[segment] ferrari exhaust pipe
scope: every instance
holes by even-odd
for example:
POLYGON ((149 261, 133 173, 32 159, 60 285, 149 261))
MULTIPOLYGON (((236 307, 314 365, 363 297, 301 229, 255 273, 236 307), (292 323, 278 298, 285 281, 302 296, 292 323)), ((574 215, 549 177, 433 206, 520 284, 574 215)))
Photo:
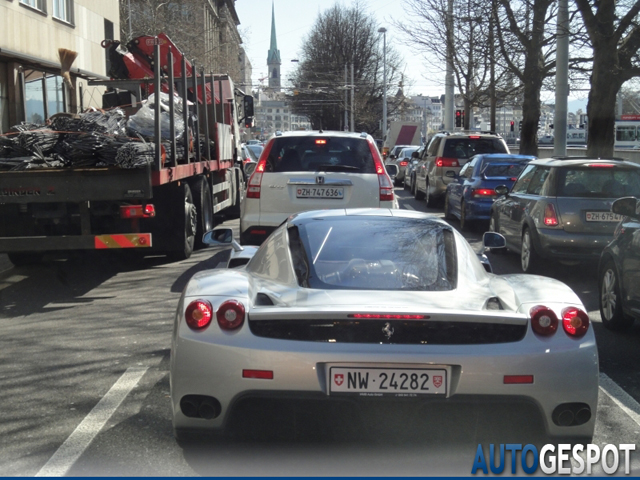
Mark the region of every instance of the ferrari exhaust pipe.
POLYGON ((198 406, 197 402, 193 399, 188 397, 183 397, 180 403, 180 408, 183 414, 188 417, 198 417, 198 406))
POLYGON ((567 409, 560 412, 559 413, 557 419, 557 424, 560 426, 569 426, 573 423, 575 416, 574 414, 571 410, 567 409))
POLYGON ((557 406, 552 413, 552 419, 555 424, 562 427, 582 425, 591 419, 591 410, 588 404, 582 403, 565 403, 557 406))
POLYGON ((208 420, 216 418, 220 414, 221 408, 220 403, 214 398, 207 398, 203 400, 198 409, 198 413, 200 417, 208 420))

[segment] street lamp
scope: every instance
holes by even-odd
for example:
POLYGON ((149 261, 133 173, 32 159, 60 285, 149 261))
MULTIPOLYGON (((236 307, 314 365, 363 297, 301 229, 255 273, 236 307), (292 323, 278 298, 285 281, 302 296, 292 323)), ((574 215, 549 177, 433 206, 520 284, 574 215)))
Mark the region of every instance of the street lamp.
POLYGON ((387 120, 387 90, 386 67, 386 28, 382 27, 377 31, 383 34, 383 111, 382 128, 382 132, 383 140, 386 140, 387 120))

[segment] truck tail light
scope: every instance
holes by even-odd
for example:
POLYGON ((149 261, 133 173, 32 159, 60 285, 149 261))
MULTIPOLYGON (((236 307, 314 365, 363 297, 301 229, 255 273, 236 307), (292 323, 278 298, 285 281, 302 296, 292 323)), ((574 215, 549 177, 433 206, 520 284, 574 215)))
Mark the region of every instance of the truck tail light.
POLYGON ((213 315, 213 311, 210 302, 203 300, 195 300, 188 305, 185 312, 185 321, 190 328, 194 330, 201 330, 207 327, 211 322, 213 315))
POLYGON ((379 191, 380 201, 394 201, 393 186, 382 162, 377 149, 372 142, 368 142, 371 154, 373 158, 379 182, 379 191))
POLYGON ((130 205, 120 206, 120 217, 124 219, 144 218, 148 218, 155 217, 156 214, 154 204, 148 204, 146 205, 130 205))
POLYGON ((435 163, 436 167, 458 167, 459 163, 457 159, 453 158, 440 157, 436 157, 435 163))
POLYGON ((549 308, 545 306, 539 305, 538 306, 532 307, 530 311, 531 325, 534 332, 543 336, 551 336, 557 331, 558 325, 558 319, 555 313, 549 308))
POLYGON ((590 321, 587 313, 580 309, 575 307, 567 307, 562 312, 562 322, 565 332, 572 337, 582 337, 588 330, 590 321))
POLYGON ((548 203, 545 208, 544 215, 544 222, 545 226, 556 226, 559 224, 557 216, 554 205, 552 203, 548 203))

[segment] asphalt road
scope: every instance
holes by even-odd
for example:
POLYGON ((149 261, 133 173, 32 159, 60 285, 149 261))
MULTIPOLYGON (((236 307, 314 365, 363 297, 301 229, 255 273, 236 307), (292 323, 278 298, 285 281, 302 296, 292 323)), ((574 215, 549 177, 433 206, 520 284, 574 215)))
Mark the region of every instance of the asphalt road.
MULTIPOLYGON (((249 403, 235 418, 236 434, 226 442, 206 439, 179 445, 172 436, 169 396, 169 352, 174 313, 180 293, 194 272, 219 267, 229 253, 210 248, 196 253, 189 260, 173 264, 158 256, 134 264, 116 255, 79 254, 31 267, 15 268, 0 254, 0 471, 2 475, 142 476, 235 475, 469 475, 478 443, 544 443, 534 411, 519 405, 399 407, 395 403, 371 404, 355 410, 350 404, 334 408, 321 403, 304 405, 269 402, 249 403)), ((586 305, 596 333, 600 355, 601 387, 594 444, 637 443, 640 433, 640 376, 635 367, 640 356, 640 324, 626 334, 614 334, 602 328, 597 303, 596 271, 592 267, 559 265, 548 274, 565 282, 575 290, 586 305)), ((519 273, 519 259, 514 255, 489 255, 495 273, 519 273)), ((401 207, 441 214, 396 188, 401 207)), ((480 248, 483 227, 463 233, 475 248, 480 248)), ((632 473, 640 474, 640 449, 632 454, 632 473)), ((225 223, 238 229, 237 219, 225 223)))

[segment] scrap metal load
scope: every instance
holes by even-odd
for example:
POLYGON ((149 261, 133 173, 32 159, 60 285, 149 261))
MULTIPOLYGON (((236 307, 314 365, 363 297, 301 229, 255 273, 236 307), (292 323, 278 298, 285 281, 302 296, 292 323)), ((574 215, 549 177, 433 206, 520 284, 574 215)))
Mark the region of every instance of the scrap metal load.
POLYGON ((8 134, 0 135, 0 170, 23 170, 49 168, 89 167, 101 167, 116 166, 122 168, 144 167, 152 163, 155 146, 139 138, 130 138, 137 135, 134 129, 128 128, 126 116, 120 108, 105 112, 94 111, 74 116, 68 115, 54 116, 47 125, 31 124, 22 124, 14 126, 8 134))

